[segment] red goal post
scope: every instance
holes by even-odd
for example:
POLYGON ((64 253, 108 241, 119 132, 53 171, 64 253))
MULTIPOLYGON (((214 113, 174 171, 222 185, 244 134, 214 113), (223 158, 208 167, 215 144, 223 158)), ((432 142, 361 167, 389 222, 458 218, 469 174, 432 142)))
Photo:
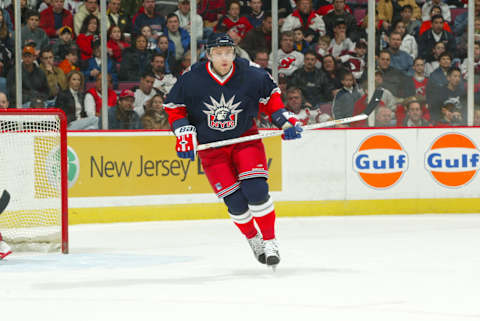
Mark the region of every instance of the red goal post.
POLYGON ((61 109, 0 109, 0 190, 8 190, 11 196, 10 204, 0 216, 0 231, 5 239, 14 249, 32 251, 44 251, 61 250, 65 255, 69 251, 68 236, 68 205, 67 124, 66 116, 61 109))

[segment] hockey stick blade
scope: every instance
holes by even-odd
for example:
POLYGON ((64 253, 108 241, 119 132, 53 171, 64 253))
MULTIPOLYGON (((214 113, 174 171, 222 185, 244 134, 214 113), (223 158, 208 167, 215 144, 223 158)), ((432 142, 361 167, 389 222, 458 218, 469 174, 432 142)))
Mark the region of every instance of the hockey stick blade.
MULTIPOLYGON (((316 129, 325 128, 337 125, 350 123, 367 119, 368 117, 378 105, 383 94, 383 89, 380 88, 376 89, 363 113, 350 117, 328 121, 309 125, 302 126, 304 131, 316 129)), ((272 130, 270 131, 266 131, 259 134, 246 136, 230 139, 198 145, 197 147, 197 151, 230 145, 248 141, 266 138, 268 137, 279 136, 283 134, 283 130, 272 130)))
POLYGON ((0 215, 3 212, 8 205, 10 200, 10 193, 9 195, 8 191, 4 190, 0 198, 0 215))

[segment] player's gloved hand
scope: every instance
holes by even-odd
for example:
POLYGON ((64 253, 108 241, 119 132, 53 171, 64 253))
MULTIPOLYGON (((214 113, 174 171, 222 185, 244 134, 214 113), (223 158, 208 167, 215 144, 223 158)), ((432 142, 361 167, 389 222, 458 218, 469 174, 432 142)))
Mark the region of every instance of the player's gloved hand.
POLYGON ((287 113, 283 113, 284 117, 288 120, 283 124, 282 128, 284 132, 282 136, 282 139, 287 140, 289 140, 301 138, 301 131, 302 133, 303 129, 301 126, 301 122, 298 120, 294 114, 290 112, 285 112, 287 113))
POLYGON ((177 154, 179 158, 188 158, 193 161, 195 158, 197 144, 197 140, 196 127, 189 125, 178 127, 174 132, 177 138, 176 147, 177 154))

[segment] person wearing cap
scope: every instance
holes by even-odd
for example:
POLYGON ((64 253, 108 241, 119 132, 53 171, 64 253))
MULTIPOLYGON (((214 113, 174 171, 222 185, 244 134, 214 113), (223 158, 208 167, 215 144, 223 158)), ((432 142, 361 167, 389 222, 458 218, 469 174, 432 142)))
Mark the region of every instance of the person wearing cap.
POLYGON ((15 68, 10 69, 7 79, 7 87, 9 99, 12 105, 16 107, 24 106, 28 107, 29 104, 32 98, 37 97, 47 100, 49 95, 50 90, 48 84, 47 79, 44 73, 34 62, 36 55, 36 50, 30 46, 25 46, 22 52, 22 102, 16 102, 15 79, 15 68))
POLYGON ((70 50, 73 46, 76 49, 78 49, 76 44, 73 39, 73 32, 71 28, 67 26, 64 26, 59 29, 59 38, 54 43, 52 47, 54 54, 56 63, 64 59, 66 55, 70 50))
POLYGON ((357 21, 353 15, 345 11, 345 0, 334 0, 333 2, 334 10, 323 16, 323 20, 325 24, 326 32, 329 37, 332 38, 334 37, 334 29, 337 19, 342 19, 345 21, 346 29, 346 34, 348 38, 355 42, 358 40, 358 33, 357 21))
POLYGON ((59 37, 63 26, 68 26, 72 31, 73 27, 73 15, 68 10, 64 9, 64 0, 52 0, 51 5, 40 13, 40 26, 46 33, 49 38, 55 38, 59 37))
MULTIPOLYGON (((179 26, 184 29, 188 31, 191 38, 191 33, 190 10, 190 0, 178 0, 178 10, 174 12, 179 18, 179 26)), ((200 15, 196 13, 195 16, 195 22, 194 20, 196 30, 196 34, 195 38, 197 42, 202 40, 203 36, 203 21, 200 15)))
POLYGON ((26 46, 25 45, 31 42, 35 42, 37 50, 41 50, 45 48, 49 45, 49 39, 46 33, 43 29, 39 28, 40 14, 36 11, 28 11, 27 17, 27 21, 26 25, 21 28, 21 33, 22 45, 26 46))
MULTIPOLYGON (((134 106, 135 96, 134 92, 129 89, 124 89, 120 94, 118 100, 117 105, 108 109, 108 129, 125 129, 129 130, 136 129, 141 129, 141 123, 139 115, 134 111, 134 106)), ((101 126, 102 122, 101 116, 99 122, 99 126, 101 126)))

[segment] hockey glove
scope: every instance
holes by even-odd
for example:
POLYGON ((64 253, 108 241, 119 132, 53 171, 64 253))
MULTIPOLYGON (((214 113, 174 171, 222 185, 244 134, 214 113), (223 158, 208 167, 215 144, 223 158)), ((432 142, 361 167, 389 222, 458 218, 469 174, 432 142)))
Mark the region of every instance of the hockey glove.
POLYGON ((287 140, 289 140, 301 138, 301 133, 303 130, 302 126, 301 128, 301 123, 292 112, 284 112, 283 115, 287 120, 283 125, 282 128, 284 132, 282 136, 282 139, 287 140))
POLYGON ((196 127, 189 125, 178 127, 174 132, 177 138, 176 147, 177 154, 179 158, 188 158, 193 161, 195 158, 197 144, 197 140, 196 127))

